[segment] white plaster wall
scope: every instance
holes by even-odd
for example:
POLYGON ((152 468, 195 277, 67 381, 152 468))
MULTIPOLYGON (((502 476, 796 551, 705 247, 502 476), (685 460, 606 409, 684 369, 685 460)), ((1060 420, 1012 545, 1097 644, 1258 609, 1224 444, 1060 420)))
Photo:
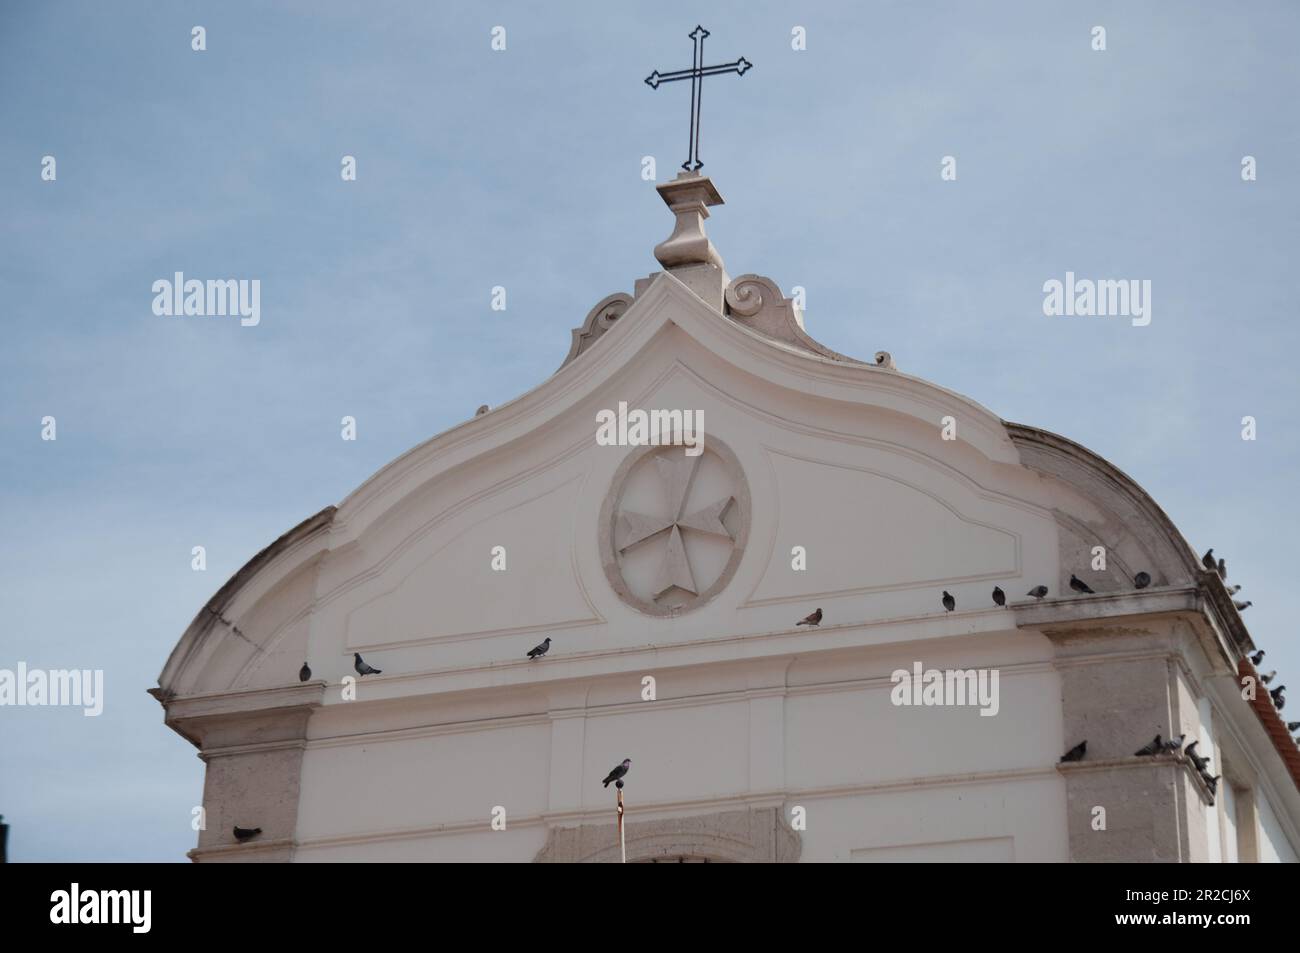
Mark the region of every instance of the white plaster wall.
POLYGON ((1267 797, 1257 793, 1257 804, 1259 824, 1259 861, 1265 863, 1296 863, 1298 859, 1297 854, 1287 840, 1267 797))

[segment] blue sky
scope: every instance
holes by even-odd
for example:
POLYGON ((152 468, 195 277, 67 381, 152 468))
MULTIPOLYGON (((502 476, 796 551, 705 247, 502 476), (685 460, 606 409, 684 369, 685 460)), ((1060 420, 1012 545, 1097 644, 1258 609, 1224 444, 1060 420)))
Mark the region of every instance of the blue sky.
POLYGON ((639 162, 653 154, 664 180, 684 157, 689 92, 682 83, 649 90, 645 75, 690 65, 690 29, 704 22, 709 62, 749 58, 752 72, 707 81, 701 157, 726 200, 708 226, 733 275, 754 271, 807 289, 807 328, 828 347, 862 358, 889 349, 902 369, 972 397, 1005 418, 1063 433, 1106 457, 1145 486, 1199 551, 1213 544, 1254 603, 1246 622, 1277 668, 1300 681, 1300 653, 1287 620, 1297 524, 1296 240, 1300 7, 1292 3, 571 3, 7 3, 0 8, 0 298, 4 303, 0 374, 0 666, 104 668, 107 710, 97 719, 66 709, 0 709, 0 799, 14 860, 179 860, 194 842, 189 809, 201 801, 202 765, 147 694, 174 643, 206 599, 259 548, 413 445, 542 381, 561 363, 573 328, 598 299, 657 269, 651 250, 672 224, 639 162), (173 274, 261 279, 261 325, 242 329, 237 319, 155 317, 151 283, 173 274), (1121 318, 1044 317, 1042 283, 1065 274, 1153 281, 1153 323, 1140 329, 1121 318), (358 418, 357 442, 338 439, 343 414, 358 418), (357 156, 358 181, 340 181, 342 155, 357 156), (190 570, 190 548, 207 546, 208 572, 190 570), (1258 158, 1259 181, 1241 181, 1241 156, 1258 158), (942 156, 957 156, 957 182, 939 180, 942 156), (58 181, 40 181, 41 156, 56 156, 58 181), (1240 419, 1258 417, 1259 440, 1240 440, 1240 419), (58 418, 58 441, 40 440, 42 416, 58 418), (492 286, 507 287, 507 311, 489 309, 492 286), (506 26, 507 51, 490 50, 492 26, 506 26), (207 28, 207 51, 190 50, 193 25, 207 28), (1090 29, 1107 28, 1107 51, 1090 49, 1090 29), (790 49, 793 26, 807 28, 807 51, 790 49))

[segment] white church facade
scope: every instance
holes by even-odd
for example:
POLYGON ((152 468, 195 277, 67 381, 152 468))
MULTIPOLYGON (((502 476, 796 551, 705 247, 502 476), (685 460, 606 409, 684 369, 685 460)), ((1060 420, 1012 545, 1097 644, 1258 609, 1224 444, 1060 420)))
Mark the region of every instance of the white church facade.
POLYGON ((624 790, 627 861, 1295 861, 1300 850, 1300 757, 1265 689, 1243 700, 1253 642, 1218 573, 1208 570, 1155 502, 1118 468, 1059 435, 1004 421, 972 400, 905 373, 886 353, 867 363, 832 352, 807 334, 799 308, 767 277, 730 277, 702 222, 721 199, 708 177, 689 172, 657 187, 677 219, 672 236, 654 250, 662 270, 601 301, 576 331, 564 366, 534 389, 419 445, 261 551, 214 595, 180 639, 152 692, 204 761, 206 824, 190 857, 197 861, 619 861, 621 854, 610 768, 631 759, 624 790), (1157 734, 1198 742, 1195 753, 1133 754, 1157 734), (694 444, 647 445, 637 413, 694 444), (356 676, 356 654, 381 674, 356 676), (818 609, 820 625, 796 625, 818 609), (525 654, 549 637, 543 657, 525 654), (1060 760, 1084 741, 1082 758, 1060 760), (1096 592, 1073 591, 1072 575, 1096 592))

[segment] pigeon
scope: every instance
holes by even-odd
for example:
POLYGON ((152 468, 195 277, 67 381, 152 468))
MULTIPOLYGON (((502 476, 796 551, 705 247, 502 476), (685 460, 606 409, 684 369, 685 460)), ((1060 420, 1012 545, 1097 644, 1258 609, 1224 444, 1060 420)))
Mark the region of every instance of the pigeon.
POLYGON ((1063 763, 1081 761, 1085 755, 1087 742, 1084 740, 1072 748, 1063 755, 1060 760, 1063 763))
POLYGON ((1265 650, 1260 649, 1255 654, 1250 655, 1250 659, 1253 665, 1258 666, 1262 661, 1266 654, 1265 650))
POLYGON ((1135 752, 1135 756, 1153 756, 1159 753, 1162 748, 1162 741, 1161 737, 1158 733, 1152 742, 1135 752))
POLYGON ((795 624, 798 626, 807 625, 811 627, 818 627, 823 617, 822 609, 818 608, 814 612, 795 624))
POLYGON ((1217 569, 1216 563, 1213 556, 1213 548, 1209 548, 1202 558, 1202 563, 1204 567, 1212 571, 1217 569))
POLYGON ((998 606, 1003 607, 1006 603, 1006 599, 1004 591, 999 587, 995 586, 992 592, 992 596, 994 603, 998 606))
POLYGON ((1226 565, 1225 560, 1221 558, 1218 560, 1217 567, 1217 571, 1221 579, 1226 581, 1227 576, 1226 573, 1226 565))
POLYGON ((1239 583, 1232 586, 1226 588, 1229 595, 1234 595, 1240 591, 1242 587, 1239 583))
POLYGON ((1177 753, 1181 748, 1186 737, 1186 734, 1181 734, 1175 739, 1168 739, 1163 744, 1163 751, 1170 753, 1177 753))
POLYGON ((1070 587, 1075 591, 1081 593, 1095 594, 1093 589, 1084 582, 1072 574, 1070 581, 1070 587))
POLYGON ((299 672, 299 681, 304 682, 310 680, 312 675, 311 669, 305 661, 299 672))
POLYGON ((1293 732, 1300 731, 1300 721, 1293 721, 1291 722, 1287 722, 1287 728, 1289 732, 1293 732))
POLYGON ((1251 606, 1253 602, 1249 600, 1243 601, 1234 600, 1233 603, 1239 613, 1243 612, 1251 606))
POLYGON ((1281 684, 1278 688, 1270 690, 1269 694, 1272 699, 1274 704, 1279 711, 1283 709, 1285 701, 1283 694, 1286 686, 1281 684))
POLYGON ((1134 584, 1136 589, 1145 589, 1151 584, 1151 577, 1146 571, 1139 571, 1134 578, 1134 584))
POLYGON ((956 603, 954 597, 945 590, 942 597, 942 603, 946 611, 950 612, 954 611, 956 603))
POLYGON ((1195 751, 1200 741, 1194 741, 1186 747, 1183 752, 1188 759, 1195 765, 1198 771, 1203 771, 1206 764, 1208 764, 1209 759, 1198 756, 1195 751))
POLYGON ((262 833, 261 827, 249 829, 243 828, 238 826, 234 826, 233 833, 236 840, 242 843, 262 833))
POLYGON ((625 759, 622 763, 611 770, 607 776, 603 779, 602 785, 607 788, 609 784, 620 780, 628 773, 631 763, 631 759, 625 759))
POLYGON ((1270 684, 1276 676, 1276 670, 1271 671, 1271 672, 1261 676, 1261 682, 1266 685, 1270 684))
POLYGON ((1040 600, 1048 594, 1048 587, 1044 585, 1037 585, 1026 594, 1036 599, 1040 600))
POLYGON ((548 636, 542 643, 536 646, 527 653, 527 657, 531 659, 536 659, 546 654, 550 646, 551 639, 548 636))
POLYGON ((1212 794, 1217 793, 1217 782, 1221 779, 1221 775, 1215 775, 1217 776, 1210 777, 1206 776, 1205 780, 1210 789, 1212 794))
POLYGON ((358 674, 362 676, 374 674, 374 675, 381 674, 382 670, 376 669, 364 662, 359 653, 354 653, 354 667, 358 674))

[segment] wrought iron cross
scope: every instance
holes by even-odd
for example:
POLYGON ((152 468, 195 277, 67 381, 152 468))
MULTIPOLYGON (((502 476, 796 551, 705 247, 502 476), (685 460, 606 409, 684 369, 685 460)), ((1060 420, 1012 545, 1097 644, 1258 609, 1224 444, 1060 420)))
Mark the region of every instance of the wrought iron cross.
POLYGON ((691 107, 690 140, 687 160, 680 166, 684 171, 700 170, 703 164, 699 157, 700 106, 702 97, 702 77, 734 72, 742 76, 753 65, 742 56, 735 62, 710 66, 703 66, 703 41, 711 34, 700 25, 689 35, 694 41, 694 52, 693 67, 661 74, 656 69, 644 82, 653 89, 657 89, 661 83, 687 79, 691 79, 691 107))

